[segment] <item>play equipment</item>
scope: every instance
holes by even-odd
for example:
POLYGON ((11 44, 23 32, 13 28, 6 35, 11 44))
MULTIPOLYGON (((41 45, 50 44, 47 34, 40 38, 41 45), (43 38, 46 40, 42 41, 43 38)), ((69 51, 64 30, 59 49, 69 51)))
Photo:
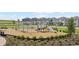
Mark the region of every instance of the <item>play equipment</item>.
MULTIPOLYGON (((34 28, 36 32, 54 32, 54 31, 57 31, 55 29, 49 26, 48 26, 48 21, 45 21, 45 20, 37 20, 33 22, 36 22, 35 26, 36 25, 36 27, 34 28)), ((17 26, 18 26, 18 29, 20 29, 20 31, 22 31, 22 32, 31 32, 31 30, 30 29, 32 29, 30 26, 32 26, 32 21, 25 21, 26 22, 22 21, 22 22, 18 22, 17 26), (19 25, 21 25, 20 27, 19 25), (21 28, 21 29, 20 29, 21 28)))
POLYGON ((38 30, 36 31, 45 32, 55 32, 58 31, 54 29, 56 28, 48 27, 41 27, 36 29, 38 30))
POLYGON ((2 31, 0 29, 0 35, 2 36, 6 36, 6 34, 2 31))
POLYGON ((48 31, 55 31, 53 28, 49 27, 48 26, 48 31))

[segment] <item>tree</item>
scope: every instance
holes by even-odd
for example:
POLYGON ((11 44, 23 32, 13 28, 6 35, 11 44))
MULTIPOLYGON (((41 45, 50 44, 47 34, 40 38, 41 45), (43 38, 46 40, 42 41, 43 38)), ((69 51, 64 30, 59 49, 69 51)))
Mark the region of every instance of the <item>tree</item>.
POLYGON ((54 19, 49 19, 49 25, 54 25, 53 20, 54 19))
POLYGON ((69 35, 73 35, 71 34, 75 33, 75 26, 74 19, 71 17, 68 21, 67 28, 68 26, 68 31, 69 35))
POLYGON ((19 25, 20 21, 18 18, 15 29, 18 30, 19 29, 19 25))
POLYGON ((58 26, 63 26, 63 22, 58 22, 58 26))

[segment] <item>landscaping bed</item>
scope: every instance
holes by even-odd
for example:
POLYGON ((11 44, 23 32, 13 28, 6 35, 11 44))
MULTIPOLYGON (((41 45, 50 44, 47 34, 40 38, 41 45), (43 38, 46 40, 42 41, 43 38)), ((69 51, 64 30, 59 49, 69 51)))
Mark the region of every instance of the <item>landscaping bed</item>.
POLYGON ((74 34, 76 35, 70 36, 68 35, 56 37, 49 37, 45 38, 41 37, 37 39, 36 37, 30 38, 29 37, 25 38, 26 37, 20 36, 19 37, 17 36, 8 35, 4 38, 6 38, 6 46, 68 46, 79 45, 79 34, 74 34))

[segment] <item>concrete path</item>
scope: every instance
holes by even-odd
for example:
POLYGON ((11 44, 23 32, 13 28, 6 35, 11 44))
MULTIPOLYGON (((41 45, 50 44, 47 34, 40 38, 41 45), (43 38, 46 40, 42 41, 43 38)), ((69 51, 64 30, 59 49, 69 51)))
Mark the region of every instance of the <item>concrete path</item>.
POLYGON ((1 36, 0 37, 0 46, 2 46, 6 44, 6 39, 1 36))

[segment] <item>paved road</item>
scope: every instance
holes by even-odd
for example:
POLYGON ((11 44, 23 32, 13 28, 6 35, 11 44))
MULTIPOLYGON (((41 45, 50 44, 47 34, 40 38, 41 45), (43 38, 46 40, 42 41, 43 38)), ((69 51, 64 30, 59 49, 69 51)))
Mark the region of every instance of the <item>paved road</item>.
POLYGON ((6 39, 1 36, 0 37, 0 46, 2 46, 6 44, 6 39))

